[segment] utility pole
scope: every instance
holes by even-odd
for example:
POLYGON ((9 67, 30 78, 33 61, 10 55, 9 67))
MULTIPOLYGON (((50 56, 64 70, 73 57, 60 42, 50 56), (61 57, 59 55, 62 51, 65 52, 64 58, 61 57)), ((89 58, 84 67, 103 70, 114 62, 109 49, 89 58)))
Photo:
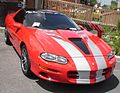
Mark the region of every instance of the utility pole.
POLYGON ((27 7, 26 6, 26 0, 23 0, 23 8, 27 7))

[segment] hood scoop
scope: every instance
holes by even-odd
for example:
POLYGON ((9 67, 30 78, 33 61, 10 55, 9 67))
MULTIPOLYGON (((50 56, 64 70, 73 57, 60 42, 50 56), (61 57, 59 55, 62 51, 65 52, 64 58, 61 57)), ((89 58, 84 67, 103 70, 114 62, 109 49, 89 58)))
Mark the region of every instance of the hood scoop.
POLYGON ((82 38, 69 38, 69 40, 73 43, 79 48, 86 54, 90 54, 90 53, 86 45, 82 40, 82 38))

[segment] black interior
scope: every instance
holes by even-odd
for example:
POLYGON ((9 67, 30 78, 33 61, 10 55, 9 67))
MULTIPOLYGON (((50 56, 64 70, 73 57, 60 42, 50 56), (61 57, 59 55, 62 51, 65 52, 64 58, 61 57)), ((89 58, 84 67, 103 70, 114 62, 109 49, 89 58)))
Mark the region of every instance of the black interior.
POLYGON ((26 12, 24 9, 21 9, 16 15, 14 18, 15 21, 19 23, 22 23, 23 25, 23 22, 26 12))

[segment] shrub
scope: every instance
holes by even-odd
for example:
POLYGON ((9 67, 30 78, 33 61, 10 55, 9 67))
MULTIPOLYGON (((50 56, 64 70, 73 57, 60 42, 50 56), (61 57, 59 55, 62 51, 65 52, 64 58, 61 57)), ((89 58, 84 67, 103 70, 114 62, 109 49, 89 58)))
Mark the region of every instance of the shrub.
POLYGON ((116 29, 114 28, 111 29, 110 27, 106 26, 103 27, 105 32, 102 37, 112 48, 116 53, 116 55, 120 55, 120 21, 118 21, 118 24, 116 29))

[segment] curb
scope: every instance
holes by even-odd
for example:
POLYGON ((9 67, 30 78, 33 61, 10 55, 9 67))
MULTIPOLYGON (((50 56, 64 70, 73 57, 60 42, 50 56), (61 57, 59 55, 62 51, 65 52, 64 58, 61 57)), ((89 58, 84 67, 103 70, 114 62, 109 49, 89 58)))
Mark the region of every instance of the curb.
POLYGON ((0 33, 3 33, 5 28, 6 27, 0 27, 0 33))
POLYGON ((120 56, 116 56, 118 55, 114 56, 116 57, 117 62, 120 62, 120 56))

